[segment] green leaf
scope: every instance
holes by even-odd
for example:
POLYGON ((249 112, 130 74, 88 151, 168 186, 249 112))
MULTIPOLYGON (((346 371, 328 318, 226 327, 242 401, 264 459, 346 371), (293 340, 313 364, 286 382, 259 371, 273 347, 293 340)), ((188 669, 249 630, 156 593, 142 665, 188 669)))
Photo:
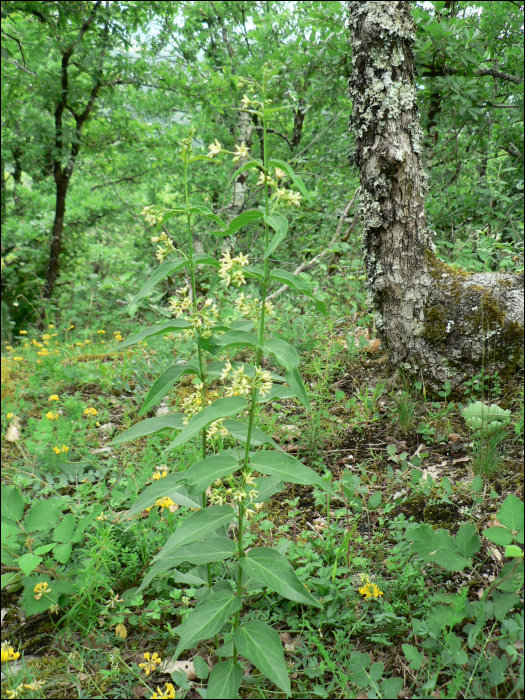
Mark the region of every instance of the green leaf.
POLYGON ((207 679, 210 673, 210 670, 207 664, 204 660, 200 655, 196 655, 193 659, 193 662, 195 673, 199 679, 207 679))
POLYGON ((155 335, 184 330, 189 328, 193 328, 192 324, 185 320, 181 319, 173 319, 164 323, 153 326, 143 330, 124 341, 111 350, 110 352, 114 352, 119 351, 124 348, 137 343, 147 338, 155 335))
MULTIPOLYGON (((245 444, 247 440, 248 425, 238 420, 223 420, 223 425, 232 436, 245 444)), ((278 450, 282 449, 274 440, 259 429, 253 426, 251 434, 251 446, 255 447, 260 446, 265 444, 270 445, 278 450)))
POLYGON ((237 628, 234 635, 235 645, 239 653, 250 661, 272 682, 284 691, 286 695, 291 695, 291 687, 284 655, 284 651, 278 633, 268 625, 258 620, 253 620, 237 628))
POLYGON ((277 167, 286 172, 293 182, 303 195, 306 200, 310 201, 310 196, 301 178, 296 175, 294 171, 289 164, 284 161, 279 160, 275 159, 269 159, 269 167, 277 167))
POLYGON ((291 388, 277 385, 273 385, 271 390, 263 398, 259 392, 256 398, 256 403, 266 403, 275 399, 283 399, 292 398, 296 397, 296 392, 291 388))
POLYGON ((485 437, 501 429, 510 422, 511 411, 503 409, 495 404, 489 406, 479 400, 465 407, 461 414, 471 429, 476 431, 479 435, 482 433, 485 437))
POLYGON ((2 515, 16 521, 20 521, 22 517, 25 505, 22 497, 17 487, 13 486, 6 486, 2 483, 1 488, 1 503, 2 515))
POLYGON ((256 159, 252 159, 245 164, 233 173, 232 177, 230 179, 228 184, 230 184, 243 172, 249 169, 263 169, 263 161, 256 159))
POLYGON ((502 622, 510 611, 520 603, 520 596, 512 593, 505 593, 507 592, 500 593, 497 591, 493 591, 492 596, 494 608, 494 615, 496 619, 502 622))
POLYGON ((239 458, 232 455, 218 454, 207 458, 197 463, 191 467, 184 473, 185 481, 190 485, 194 487, 195 491, 199 491, 203 492, 216 480, 236 471, 239 463, 239 458))
POLYGON ((170 274, 189 265, 189 260, 186 258, 176 258, 178 259, 169 260, 164 263, 158 268, 135 296, 128 306, 132 306, 149 293, 156 285, 160 281, 170 274))
POLYGON ((72 514, 66 514, 60 524, 55 529, 53 533, 53 541, 61 543, 67 543, 72 542, 76 525, 76 517, 72 514))
POLYGON ((112 440, 109 444, 116 445, 131 441, 145 436, 169 429, 181 430, 185 427, 183 423, 184 414, 171 414, 147 419, 136 424, 112 440))
POLYGON ((70 542, 66 544, 57 544, 53 551, 53 555, 57 561, 63 564, 67 563, 71 557, 73 546, 70 542))
POLYGON ((214 235, 219 236, 230 236, 246 225, 263 217, 263 212, 259 210, 247 210, 236 217, 231 221, 226 229, 221 231, 215 231, 209 232, 214 235))
POLYGON ((483 531, 483 535, 492 542, 498 545, 502 546, 511 544, 513 539, 511 532, 507 529, 502 527, 497 526, 488 528, 483 531))
POLYGON ((199 497, 194 497, 189 494, 185 484, 186 472, 181 473, 169 474, 167 476, 157 480, 145 489, 126 514, 127 519, 137 514, 154 505, 157 499, 168 497, 176 504, 192 508, 198 508, 202 507, 202 502, 199 497))
POLYGON ((477 535, 475 526, 471 523, 464 523, 459 529, 455 538, 455 551, 462 556, 468 558, 473 556, 481 549, 481 540, 477 535))
POLYGON ((232 700, 238 697, 238 692, 242 678, 242 668, 240 664, 229 661, 224 661, 215 665, 211 672, 207 688, 207 697, 219 700, 232 700))
POLYGON ((203 215, 207 218, 213 221, 219 225, 222 229, 226 229, 228 227, 225 223, 220 217, 213 213, 213 211, 207 207, 202 205, 193 205, 189 208, 191 213, 198 213, 203 215))
POLYGON ((168 554, 164 556, 160 556, 150 569, 144 579, 138 591, 143 589, 157 576, 164 572, 174 568, 185 562, 196 565, 204 565, 209 563, 222 561, 231 557, 236 553, 237 547, 235 542, 224 536, 220 537, 212 537, 208 540, 190 544, 180 547, 172 554, 168 554))
POLYGON ((294 289, 300 292, 315 302, 316 305, 323 315, 328 316, 328 313, 324 302, 315 298, 308 284, 298 276, 284 270, 276 269, 270 273, 270 278, 285 284, 294 289))
POLYGON ((175 652, 174 659, 184 650, 191 648, 200 640, 207 639, 220 632, 229 616, 239 610, 241 606, 241 598, 234 595, 226 590, 219 590, 215 593, 213 587, 207 598, 192 611, 178 630, 180 636, 180 640, 175 652))
POLYGON ((368 509, 373 511, 374 510, 380 505, 382 498, 382 494, 380 491, 376 492, 370 496, 368 503, 368 509))
POLYGON ((193 260, 196 265, 210 265, 216 267, 220 267, 220 263, 214 258, 205 253, 198 253, 193 255, 193 260))
POLYGON ((285 378, 294 394, 308 410, 311 408, 306 390, 298 369, 294 368, 285 372, 285 378))
POLYGON ((260 268, 256 266, 245 266, 243 269, 244 276, 250 278, 255 278, 260 282, 264 282, 264 271, 260 268))
POLYGON ((194 374, 198 374, 199 368, 197 364, 188 363, 183 365, 175 364, 170 366, 159 376, 150 389, 138 414, 138 416, 144 415, 154 406, 160 402, 163 397, 167 395, 175 383, 181 376, 194 374))
POLYGON ((280 339, 269 339, 264 343, 263 348, 264 352, 273 356, 285 369, 290 370, 298 368, 300 361, 299 356, 294 347, 285 341, 280 339))
POLYGON ((298 578, 293 568, 286 558, 275 549, 264 547, 258 547, 250 550, 246 556, 240 559, 240 567, 251 577, 288 599, 298 603, 315 606, 322 609, 323 607, 309 592, 305 586, 298 578))
POLYGON ((504 556, 507 557, 523 557, 524 555, 523 550, 519 547, 516 545, 507 545, 505 551, 504 556))
POLYGON ((506 498, 498 511, 497 516, 500 523, 512 531, 516 531, 516 541, 523 544, 524 540, 523 534, 524 530, 524 517, 523 502, 513 494, 509 494, 506 498))
POLYGON ((264 216, 264 220, 277 232, 270 242, 264 256, 265 259, 269 257, 285 239, 288 231, 288 220, 284 215, 276 213, 268 217, 264 216))
POLYGON ((171 576, 176 583, 182 583, 192 585, 200 586, 208 583, 208 579, 206 566, 198 566, 184 574, 177 571, 172 571, 171 576))
POLYGON ((468 663, 468 656, 466 652, 461 649, 462 640, 453 633, 449 633, 447 637, 447 646, 441 653, 441 658, 444 664, 447 665, 453 664, 459 666, 468 663))
POLYGON ((24 528, 26 532, 31 532, 48 529, 60 518, 61 511, 64 506, 62 499, 54 498, 50 499, 46 499, 36 502, 29 511, 25 517, 24 522, 24 528))
POLYGON ((401 690, 404 684, 402 678, 388 678, 382 680, 380 684, 382 692, 383 697, 388 698, 396 698, 401 690))
POLYGON ((270 451, 264 451, 253 454, 250 458, 250 464, 259 472, 276 476, 287 482, 305 485, 316 485, 325 490, 332 491, 331 487, 325 483, 319 474, 310 468, 304 465, 297 459, 287 454, 272 450, 270 451))
POLYGON ((409 667, 414 670, 419 670, 419 669, 424 661, 424 654, 418 651, 416 647, 408 644, 402 644, 403 652, 406 658, 410 662, 409 667))
POLYGON ((27 553, 19 557, 17 564, 20 568, 27 577, 43 560, 43 557, 35 555, 31 553, 27 553))
POLYGON ((208 339, 200 339, 202 347, 215 354, 232 347, 238 348, 251 347, 258 347, 258 337, 253 333, 247 331, 237 330, 233 330, 227 332, 222 335, 208 339))
POLYGON ((226 397, 217 400, 210 405, 206 407, 192 418, 177 437, 165 450, 170 450, 182 445, 192 438, 211 423, 215 421, 235 414, 246 408, 247 404, 246 398, 238 397, 226 397))
POLYGON ((178 548, 184 545, 199 541, 211 532, 215 532, 220 526, 229 524, 234 516, 234 511, 232 507, 228 505, 214 506, 196 511, 186 518, 172 535, 168 539, 161 550, 154 558, 156 560, 169 554, 170 556, 174 555, 178 548))
POLYGON ((455 540, 447 530, 440 530, 435 532, 429 525, 425 524, 420 526, 406 533, 407 539, 412 540, 412 547, 413 551, 420 555, 425 562, 433 562, 438 564, 448 571, 460 571, 466 567, 472 565, 472 560, 459 555, 455 548, 455 540))
POLYGON ((276 493, 280 492, 284 487, 284 482, 277 477, 270 476, 268 477, 258 477, 255 479, 255 483, 252 488, 258 492, 258 494, 253 500, 254 503, 259 503, 268 500, 276 493))

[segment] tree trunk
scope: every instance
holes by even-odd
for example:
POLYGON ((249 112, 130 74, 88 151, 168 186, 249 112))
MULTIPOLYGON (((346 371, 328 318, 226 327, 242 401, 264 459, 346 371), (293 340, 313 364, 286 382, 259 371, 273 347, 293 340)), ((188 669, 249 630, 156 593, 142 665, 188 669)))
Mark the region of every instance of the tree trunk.
POLYGON ((514 372, 523 350, 523 276, 493 273, 473 274, 449 267, 436 257, 425 219, 424 204, 428 180, 422 168, 422 138, 414 79, 414 28, 409 2, 369 2, 349 1, 348 9, 353 55, 353 70, 349 83, 349 93, 354 105, 349 127, 354 131, 356 146, 351 160, 359 167, 361 184, 360 208, 369 300, 376 312, 376 327, 394 366, 416 380, 421 378, 432 391, 440 390, 448 379, 455 390, 463 381, 483 369, 490 373, 498 370, 503 378, 514 372))
POLYGON ((44 298, 49 299, 54 289, 59 269, 59 261, 62 241, 66 203, 67 191, 69 183, 69 179, 63 172, 56 181, 56 193, 55 216, 53 227, 50 251, 45 283, 43 293, 44 298))

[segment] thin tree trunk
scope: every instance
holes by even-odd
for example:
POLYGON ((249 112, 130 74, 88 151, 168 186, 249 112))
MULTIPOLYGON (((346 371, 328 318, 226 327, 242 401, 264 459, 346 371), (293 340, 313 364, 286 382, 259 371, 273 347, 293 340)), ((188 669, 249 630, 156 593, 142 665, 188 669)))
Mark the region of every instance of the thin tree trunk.
POLYGON ((438 392, 448 379, 455 390, 466 379, 482 369, 507 376, 515 370, 523 349, 523 276, 508 274, 472 274, 451 268, 436 257, 424 213, 427 178, 422 168, 422 138, 414 78, 414 26, 408 1, 349 1, 348 12, 353 52, 353 68, 348 91, 354 105, 349 127, 354 131, 356 144, 352 160, 359 168, 361 184, 360 209, 370 305, 376 310, 376 326, 393 365, 408 375, 425 381, 427 388, 438 392))

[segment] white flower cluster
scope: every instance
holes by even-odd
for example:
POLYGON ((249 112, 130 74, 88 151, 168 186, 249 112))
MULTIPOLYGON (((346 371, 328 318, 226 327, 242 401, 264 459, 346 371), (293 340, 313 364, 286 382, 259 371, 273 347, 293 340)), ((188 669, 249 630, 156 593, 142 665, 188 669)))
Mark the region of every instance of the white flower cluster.
POLYGON ((160 244, 156 252, 156 257, 159 262, 163 262, 165 258, 177 251, 172 241, 166 233, 162 232, 160 237, 158 236, 154 236, 151 238, 151 242, 160 244))
MULTIPOLYGON (((235 308, 242 313, 245 318, 258 322, 260 318, 261 310, 261 303, 259 299, 252 299, 250 296, 246 297, 242 291, 234 303, 235 308)), ((271 301, 265 301, 265 312, 268 317, 274 314, 274 306, 271 301)))
POLYGON ((189 295, 189 286, 187 285, 176 291, 180 298, 172 297, 169 303, 170 309, 175 317, 179 319, 186 311, 188 320, 193 326, 194 330, 190 329, 185 332, 184 339, 192 337, 197 329, 199 329, 199 334, 205 338, 210 337, 213 328, 220 316, 219 310, 215 302, 210 298, 206 299, 199 310, 191 301, 189 295))
POLYGON ((181 407, 182 411, 185 415, 182 423, 186 426, 191 418, 198 413, 206 406, 212 404, 215 399, 219 397, 219 393, 216 391, 205 392, 203 382, 194 384, 195 389, 192 393, 182 400, 181 407))
POLYGON ((219 154, 223 152, 226 153, 233 154, 233 162, 236 163, 242 158, 245 158, 249 156, 249 150, 244 141, 239 145, 235 145, 235 151, 233 152, 228 151, 222 147, 222 144, 216 138, 213 143, 208 146, 208 157, 212 158, 219 154))
POLYGON ((264 185, 265 183, 270 187, 275 189, 273 196, 278 201, 289 205, 300 206, 301 200, 302 198, 300 193, 287 189, 284 187, 279 187, 278 181, 286 176, 285 172, 279 168, 275 168, 274 171, 275 175, 275 179, 268 175, 266 175, 262 172, 259 173, 259 179, 257 183, 259 185, 264 185))
POLYGON ((206 433, 207 441, 211 441, 215 437, 225 437, 229 434, 228 430, 224 427, 222 423, 223 419, 220 419, 210 424, 209 428, 208 428, 206 433))
POLYGON ((225 396, 238 396, 249 395, 254 388, 258 389, 262 398, 269 393, 273 385, 270 372, 257 366, 255 368, 255 377, 248 377, 244 372, 244 365, 235 370, 229 361, 227 361, 220 377, 221 381, 231 380, 231 384, 226 389, 225 396))
POLYGON ((242 268, 249 264, 249 257, 241 253, 237 256, 232 258, 229 252, 227 250, 223 255, 220 261, 220 266, 219 275, 224 283, 227 287, 232 284, 238 287, 246 283, 242 268))
POLYGON ((144 216, 146 223, 155 225, 161 222, 163 218, 163 211, 159 207, 153 206, 145 206, 139 215, 144 216))
MULTIPOLYGON (((259 510, 263 507, 263 503, 251 503, 258 496, 259 492, 253 488, 247 492, 246 487, 255 485, 253 478, 247 471, 242 471, 243 478, 239 486, 227 488, 223 485, 222 480, 217 480, 214 484, 215 488, 211 488, 210 503, 221 505, 227 503, 235 507, 235 504, 244 501, 247 497, 254 508, 245 508, 245 516, 249 517, 259 510)), ((231 484, 232 477, 227 477, 231 484)))

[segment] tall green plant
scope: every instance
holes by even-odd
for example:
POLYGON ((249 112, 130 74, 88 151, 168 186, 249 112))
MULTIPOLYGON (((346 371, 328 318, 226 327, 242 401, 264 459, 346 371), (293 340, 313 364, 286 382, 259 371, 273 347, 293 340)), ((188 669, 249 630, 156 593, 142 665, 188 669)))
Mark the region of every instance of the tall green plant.
MULTIPOLYGON (((311 298, 325 315, 326 309, 302 279, 284 270, 270 269, 270 256, 287 237, 288 221, 282 210, 285 205, 300 206, 302 197, 309 198, 303 183, 286 162, 268 157, 267 125, 272 115, 287 107, 273 107, 267 93, 272 71, 265 65, 261 83, 240 78, 240 86, 246 89, 241 108, 257 116, 263 126, 264 161, 250 157, 245 143, 236 146, 233 153, 226 151, 216 139, 206 156, 192 155, 193 129, 182 143, 181 156, 184 164, 185 206, 168 210, 147 206, 143 212, 147 220, 160 226, 173 216, 185 217, 187 230, 187 252, 176 251, 167 233, 153 239, 160 244, 156 256, 163 263, 135 297, 134 305, 169 273, 186 268, 189 272, 189 282, 170 303, 175 319, 144 330, 119 345, 117 350, 159 333, 182 332, 196 343, 196 360, 168 367, 156 381, 145 399, 141 415, 161 400, 183 375, 195 375, 193 392, 183 400, 184 413, 147 419, 113 440, 114 445, 168 428, 181 431, 166 449, 178 448, 194 438, 200 441, 202 459, 184 472, 170 475, 149 486, 130 510, 130 516, 157 502, 171 502, 196 508, 180 525, 158 553, 139 590, 145 588, 155 577, 184 563, 194 564, 192 579, 207 585, 198 595, 198 604, 177 631, 180 637, 174 658, 200 641, 220 634, 229 619, 233 627, 233 638, 216 651, 224 659, 211 670, 207 696, 215 698, 235 698, 243 675, 237 656, 248 658, 267 678, 289 695, 291 690, 282 644, 276 631, 260 620, 241 621, 244 590, 250 579, 293 601, 322 608, 297 577, 289 561, 276 549, 256 546, 246 553, 243 542, 247 521, 265 499, 285 488, 283 483, 314 484, 325 490, 331 490, 316 472, 284 452, 256 426, 259 403, 294 395, 309 409, 308 395, 298 370, 299 357, 294 347, 278 337, 267 337, 266 320, 273 310, 266 296, 273 282, 285 284, 311 298), (244 170, 257 169, 264 194, 264 207, 243 212, 227 225, 207 207, 191 203, 188 188, 188 170, 197 161, 210 161, 221 153, 232 154, 234 163, 247 156, 250 160, 233 174, 233 180, 244 170), (224 253, 220 262, 205 254, 194 254, 192 239, 193 216, 204 216, 219 227, 212 235, 229 236, 254 220, 264 222, 264 254, 262 267, 249 265, 248 255, 224 253), (220 310, 213 299, 197 297, 196 270, 199 265, 216 266, 224 286, 241 288, 248 276, 259 284, 260 298, 249 298, 242 291, 234 303, 244 317, 227 325, 220 323, 220 310), (230 349, 250 348, 256 361, 254 365, 207 360, 230 349), (236 558, 233 580, 213 583, 211 564, 236 558), (240 447, 208 455, 215 434, 230 434, 240 447), (264 356, 270 356, 285 371, 282 377, 262 368, 264 356), (227 537, 226 527, 236 520, 237 544, 227 537), (223 397, 209 385, 219 378, 225 386, 223 397), (247 413, 247 422, 230 418, 247 413), (213 485, 209 499, 205 491, 213 485)), ((177 580, 184 581, 186 574, 176 573, 177 580)))

